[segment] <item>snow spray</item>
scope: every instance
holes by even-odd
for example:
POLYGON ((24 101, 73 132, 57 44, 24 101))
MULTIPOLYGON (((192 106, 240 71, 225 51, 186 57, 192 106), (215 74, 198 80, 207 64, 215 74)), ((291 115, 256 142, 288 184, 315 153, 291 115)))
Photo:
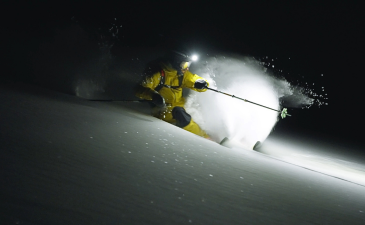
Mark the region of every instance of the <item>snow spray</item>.
MULTIPOLYGON (((212 139, 218 142, 225 137, 240 143, 245 147, 252 149, 253 145, 258 141, 264 141, 273 129, 278 120, 279 113, 251 104, 209 90, 203 93, 191 92, 187 93, 187 102, 185 107, 187 112, 191 114, 193 119, 210 135, 212 139)), ((207 79, 209 83, 209 87, 223 91, 274 109, 281 110, 279 99, 284 96, 289 96, 295 94, 298 105, 312 104, 312 99, 301 93, 296 91, 285 79, 272 76, 257 60, 250 58, 245 58, 237 56, 227 57, 219 56, 221 57, 212 57, 200 60, 205 63, 197 63, 191 66, 191 71, 207 79)))

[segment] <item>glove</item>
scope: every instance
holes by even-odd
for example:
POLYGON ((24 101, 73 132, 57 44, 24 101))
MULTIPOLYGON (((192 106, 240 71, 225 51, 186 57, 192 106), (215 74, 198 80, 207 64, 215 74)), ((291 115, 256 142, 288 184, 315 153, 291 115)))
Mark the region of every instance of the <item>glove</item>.
POLYGON ((159 94, 158 93, 154 93, 152 96, 152 103, 156 105, 157 107, 161 107, 162 108, 166 107, 164 98, 159 94))
POLYGON ((199 79, 200 80, 196 80, 196 82, 194 84, 194 88, 199 89, 206 89, 208 86, 207 82, 205 80, 199 79))

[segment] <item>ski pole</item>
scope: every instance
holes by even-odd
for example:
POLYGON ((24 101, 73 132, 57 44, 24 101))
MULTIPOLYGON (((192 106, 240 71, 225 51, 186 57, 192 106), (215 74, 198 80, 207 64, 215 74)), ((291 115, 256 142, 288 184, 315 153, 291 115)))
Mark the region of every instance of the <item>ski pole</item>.
POLYGON ((236 98, 252 104, 254 104, 268 109, 281 113, 281 117, 284 118, 287 116, 291 116, 291 115, 287 113, 287 109, 285 108, 284 107, 282 111, 271 108, 254 102, 238 97, 234 95, 229 94, 224 92, 207 87, 205 87, 209 90, 211 90, 219 93, 224 94, 233 98, 236 98))

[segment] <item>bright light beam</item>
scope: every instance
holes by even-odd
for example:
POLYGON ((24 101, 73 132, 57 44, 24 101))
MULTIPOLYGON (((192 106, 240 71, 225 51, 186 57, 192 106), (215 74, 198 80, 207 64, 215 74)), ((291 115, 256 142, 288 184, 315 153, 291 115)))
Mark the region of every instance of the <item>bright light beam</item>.
MULTIPOLYGON (((305 139, 305 142, 299 138, 294 139, 292 136, 289 141, 288 138, 269 137, 262 145, 259 149, 259 152, 266 154, 273 158, 311 170, 337 178, 365 186, 365 166, 353 161, 349 156, 343 155, 332 154, 338 150, 331 146, 323 144, 319 144, 318 141, 314 141, 305 139)), ((343 153, 347 151, 339 151, 343 153)))

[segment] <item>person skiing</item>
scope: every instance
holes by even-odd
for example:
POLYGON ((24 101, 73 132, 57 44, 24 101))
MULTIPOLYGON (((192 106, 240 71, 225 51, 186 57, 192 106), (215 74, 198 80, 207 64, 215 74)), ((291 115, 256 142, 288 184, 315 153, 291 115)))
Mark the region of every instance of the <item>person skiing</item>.
POLYGON ((185 103, 185 99, 183 96, 183 88, 188 88, 195 91, 204 92, 209 85, 208 81, 201 77, 189 71, 189 67, 193 59, 183 53, 172 51, 165 60, 160 63, 160 71, 157 72, 147 77, 137 86, 136 95, 139 99, 151 100, 154 106, 153 112, 153 116, 184 129, 190 132, 205 138, 209 138, 208 134, 200 128, 200 126, 192 119, 191 115, 187 113, 184 107, 185 103))

